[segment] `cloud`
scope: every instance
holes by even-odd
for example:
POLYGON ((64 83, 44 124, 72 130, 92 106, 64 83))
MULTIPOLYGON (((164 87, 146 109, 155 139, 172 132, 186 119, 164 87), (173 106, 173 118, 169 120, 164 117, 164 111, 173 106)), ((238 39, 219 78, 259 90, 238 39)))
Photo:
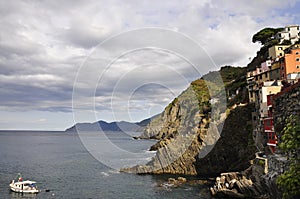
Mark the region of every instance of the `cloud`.
MULTIPOLYGON (((260 45, 251 43, 252 35, 264 27, 282 27, 286 25, 299 23, 299 1, 291 0, 284 2, 277 0, 255 1, 225 1, 211 0, 199 1, 195 0, 181 1, 121 1, 117 0, 109 1, 80 0, 70 1, 8 1, 0 0, 0 71, 0 110, 11 111, 37 111, 68 112, 72 111, 72 91, 74 84, 78 89, 79 93, 75 94, 84 111, 84 106, 90 113, 95 99, 97 112, 101 113, 99 117, 105 119, 106 115, 111 109, 112 95, 114 108, 124 111, 119 114, 127 118, 124 104, 136 114, 136 120, 150 110, 165 104, 187 87, 188 83, 210 70, 223 65, 233 65, 246 66, 250 57, 254 57, 260 45), (143 38, 138 35, 131 35, 128 39, 118 40, 103 49, 99 48, 99 44, 120 33, 146 27, 156 27, 168 29, 185 35, 193 40, 209 54, 194 52, 183 41, 173 37, 162 43, 159 36, 153 37, 145 33, 143 38), (104 59, 100 63, 112 63, 101 78, 101 75, 107 65, 95 65, 81 74, 86 79, 76 83, 77 71, 86 64, 87 56, 90 64, 99 63, 99 59, 104 59), (182 56, 168 50, 168 46, 176 46, 184 52, 189 55, 188 59, 201 63, 201 71, 196 71, 182 56), (151 48, 137 49, 128 49, 132 46, 137 46, 146 41, 151 48), (90 95, 91 83, 95 86, 95 81, 97 86, 94 95, 90 95), (123 52, 122 56, 118 54, 112 61, 111 52, 123 52), (207 56, 211 58, 216 66, 207 60, 207 56), (154 49, 159 43, 161 48, 154 49)), ((108 115, 107 119, 114 119, 108 115)))

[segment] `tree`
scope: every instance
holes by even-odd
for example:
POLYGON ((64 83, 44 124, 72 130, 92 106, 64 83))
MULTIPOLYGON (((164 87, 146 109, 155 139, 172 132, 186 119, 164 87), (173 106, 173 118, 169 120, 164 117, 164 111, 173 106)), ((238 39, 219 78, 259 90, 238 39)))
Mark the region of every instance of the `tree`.
POLYGON ((291 45, 292 44, 290 40, 282 40, 284 41, 280 44, 285 45, 291 45))
POLYGON ((260 31, 253 35, 252 40, 253 43, 255 43, 259 41, 263 46, 267 41, 268 41, 272 39, 272 37, 274 37, 276 33, 277 33, 283 30, 283 28, 265 28, 261 30, 260 31))
POLYGON ((300 184, 300 121, 298 116, 291 115, 286 121, 286 126, 283 130, 281 143, 278 145, 286 154, 288 158, 289 170, 286 171, 281 175, 277 178, 277 183, 281 191, 283 191, 283 198, 287 199, 290 198, 295 198, 300 196, 300 188, 299 190, 300 184))

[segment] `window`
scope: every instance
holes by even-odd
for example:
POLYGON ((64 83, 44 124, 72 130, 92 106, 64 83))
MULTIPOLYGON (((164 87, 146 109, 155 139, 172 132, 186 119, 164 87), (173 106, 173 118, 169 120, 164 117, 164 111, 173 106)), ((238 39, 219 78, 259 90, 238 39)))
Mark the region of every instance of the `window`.
POLYGON ((279 53, 279 56, 282 56, 282 53, 279 53))
POLYGON ((299 62, 300 60, 299 58, 296 58, 296 61, 299 62))
POLYGON ((282 50, 282 47, 278 47, 278 50, 282 50))
POLYGON ((296 67, 298 70, 300 67, 298 64, 296 67))
POLYGON ((268 76, 268 73, 265 73, 265 78, 269 77, 268 76))
POLYGON ((265 120, 266 127, 267 126, 271 126, 271 124, 270 120, 265 120))
POLYGON ((298 52, 294 53, 297 55, 300 53, 298 52))

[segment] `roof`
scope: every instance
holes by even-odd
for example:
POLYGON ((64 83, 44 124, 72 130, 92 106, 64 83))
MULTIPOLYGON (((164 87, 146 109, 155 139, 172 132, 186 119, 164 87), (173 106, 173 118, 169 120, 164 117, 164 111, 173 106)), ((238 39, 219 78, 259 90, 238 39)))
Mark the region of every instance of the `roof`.
POLYGON ((14 183, 16 184, 34 184, 37 182, 33 181, 27 180, 25 181, 20 181, 14 183))
POLYGON ((286 28, 291 27, 299 27, 299 25, 289 25, 285 26, 286 28))

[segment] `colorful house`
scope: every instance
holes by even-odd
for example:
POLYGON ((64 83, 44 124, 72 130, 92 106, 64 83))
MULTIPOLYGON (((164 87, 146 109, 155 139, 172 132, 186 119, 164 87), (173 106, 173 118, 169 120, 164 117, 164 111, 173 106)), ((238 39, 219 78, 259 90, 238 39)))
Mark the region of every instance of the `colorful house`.
POLYGON ((264 119, 264 131, 267 137, 267 144, 272 152, 273 153, 275 153, 275 149, 277 145, 278 141, 277 136, 274 129, 273 112, 272 108, 273 104, 273 100, 274 94, 272 94, 267 96, 268 115, 268 117, 264 119))
POLYGON ((288 75, 292 74, 296 74, 300 73, 300 48, 296 48, 294 49, 289 49, 285 52, 283 65, 281 65, 281 78, 284 79, 288 79, 288 75))
POLYGON ((279 60, 279 58, 284 56, 284 50, 289 47, 291 46, 289 45, 275 45, 271 47, 268 50, 269 59, 274 60, 272 61, 277 61, 278 58, 279 60))

